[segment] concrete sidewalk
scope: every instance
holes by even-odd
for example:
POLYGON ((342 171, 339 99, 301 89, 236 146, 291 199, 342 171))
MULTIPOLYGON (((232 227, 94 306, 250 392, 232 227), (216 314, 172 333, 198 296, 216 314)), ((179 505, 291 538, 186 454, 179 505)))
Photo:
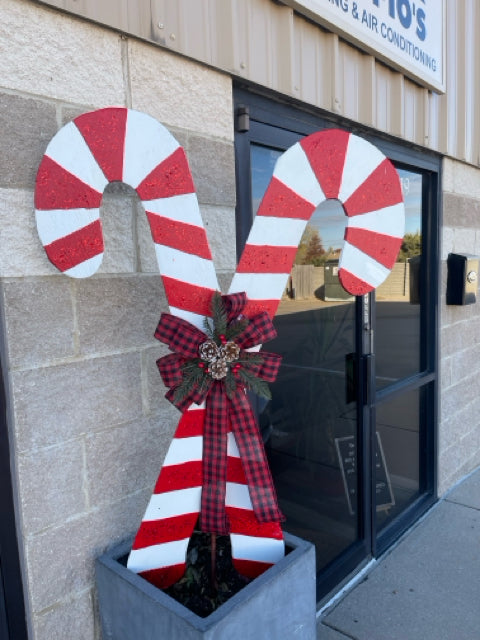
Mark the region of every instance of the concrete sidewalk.
POLYGON ((325 612, 318 622, 317 640, 480 640, 480 467, 450 491, 397 545, 378 562, 362 581, 350 590, 341 601, 325 612))

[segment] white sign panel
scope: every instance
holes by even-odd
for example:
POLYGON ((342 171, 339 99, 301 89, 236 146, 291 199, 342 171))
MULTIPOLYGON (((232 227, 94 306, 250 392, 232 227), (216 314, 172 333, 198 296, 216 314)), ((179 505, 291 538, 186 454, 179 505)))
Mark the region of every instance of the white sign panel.
POLYGON ((409 75, 422 84, 441 92, 445 91, 445 65, 444 60, 445 50, 445 0, 281 0, 292 8, 338 33, 347 40, 375 55, 380 59, 409 75))

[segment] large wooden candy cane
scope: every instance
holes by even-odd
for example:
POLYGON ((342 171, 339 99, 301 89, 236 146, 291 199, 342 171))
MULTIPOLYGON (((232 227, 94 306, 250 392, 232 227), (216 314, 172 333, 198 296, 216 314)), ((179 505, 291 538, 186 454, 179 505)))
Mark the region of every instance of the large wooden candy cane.
MULTIPOLYGON (((118 179, 136 188, 146 211, 171 312, 203 329, 203 317, 209 314, 209 301, 218 284, 188 165, 183 150, 163 126, 145 114, 122 108, 108 108, 82 115, 63 128, 50 142, 38 172, 35 198, 38 232, 52 263, 72 277, 86 277, 94 273, 102 262, 103 246, 99 209, 105 185, 118 179)), ((262 308, 275 315, 303 230, 316 207, 327 198, 337 198, 343 203, 348 219, 339 273, 344 289, 358 296, 380 285, 393 267, 403 235, 404 212, 400 183, 394 167, 375 147, 358 137, 339 130, 330 130, 310 135, 283 154, 276 164, 274 175, 261 204, 229 292, 245 291, 250 301, 246 313, 262 308)), ((204 408, 195 405, 182 416, 130 554, 128 566, 162 588, 176 581, 184 573, 186 549, 200 510, 202 474, 202 444, 204 408)), ((255 517, 234 436, 229 433, 226 509, 230 527, 234 565, 241 573, 254 577, 284 555, 281 529, 277 523, 259 524, 255 517)))

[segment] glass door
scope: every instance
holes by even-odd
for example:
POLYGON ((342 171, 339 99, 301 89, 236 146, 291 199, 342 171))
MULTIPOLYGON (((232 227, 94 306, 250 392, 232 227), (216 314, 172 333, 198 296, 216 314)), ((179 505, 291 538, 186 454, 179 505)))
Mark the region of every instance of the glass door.
MULTIPOLYGON (((274 321, 279 336, 267 346, 284 357, 280 373, 272 387, 272 401, 257 406, 260 424, 282 510, 287 518, 284 529, 316 544, 318 599, 322 598, 360 564, 384 551, 434 500, 434 439, 436 380, 436 227, 434 214, 438 173, 412 163, 412 156, 382 141, 378 146, 394 161, 400 174, 407 213, 406 231, 400 255, 391 275, 375 293, 355 298, 343 291, 338 278, 338 264, 347 220, 340 201, 327 200, 314 211, 299 245, 294 265, 274 321)), ((279 155, 303 136, 333 124, 278 104, 276 109, 264 99, 239 90, 238 101, 250 100, 250 127, 236 134, 237 192, 237 234, 239 255, 279 155)), ((420 165, 426 161, 415 157, 420 165)))

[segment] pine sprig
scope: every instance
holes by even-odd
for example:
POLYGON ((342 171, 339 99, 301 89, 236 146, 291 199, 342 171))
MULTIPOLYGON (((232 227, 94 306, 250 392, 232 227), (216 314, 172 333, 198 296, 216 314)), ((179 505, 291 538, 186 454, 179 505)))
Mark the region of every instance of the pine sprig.
POLYGON ((249 319, 245 317, 239 320, 233 321, 228 327, 225 333, 226 340, 232 340, 240 335, 245 329, 249 323, 249 319))
POLYGON ((220 343, 220 336, 225 336, 227 332, 228 316, 220 293, 217 291, 213 294, 211 303, 212 313, 212 317, 214 329, 214 339, 220 343))
POLYGON ((244 382, 245 386, 259 396, 264 398, 270 400, 272 396, 268 385, 265 381, 261 379, 256 377, 244 368, 243 368, 238 370, 238 374, 244 382))
POLYGON ((181 402, 192 392, 195 386, 203 387, 207 381, 204 370, 198 367, 199 359, 195 359, 183 364, 182 368, 184 375, 182 380, 175 390, 173 398, 175 402, 181 402))

